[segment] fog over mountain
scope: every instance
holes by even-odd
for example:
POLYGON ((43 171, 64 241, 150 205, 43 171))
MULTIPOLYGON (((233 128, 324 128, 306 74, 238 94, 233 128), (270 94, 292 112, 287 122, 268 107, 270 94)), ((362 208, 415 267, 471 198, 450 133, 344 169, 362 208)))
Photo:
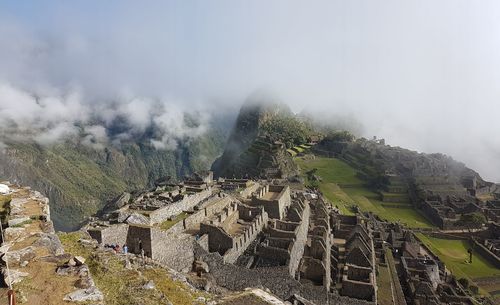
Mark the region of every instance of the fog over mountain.
POLYGON ((255 89, 270 91, 297 111, 308 110, 330 120, 342 115, 360 124, 361 135, 385 137, 390 144, 428 152, 446 153, 474 168, 487 179, 500 181, 500 86, 500 3, 496 1, 427 1, 319 1, 309 2, 279 1, 182 1, 175 2, 95 1, 5 1, 0 4, 0 136, 9 140, 30 138, 44 144, 77 134, 84 136, 96 149, 103 142, 117 142, 138 135, 151 134, 151 143, 161 149, 174 147, 177 140, 202 135, 211 114, 226 107, 237 108, 255 89), (197 118, 195 124, 183 115, 187 111, 197 118))

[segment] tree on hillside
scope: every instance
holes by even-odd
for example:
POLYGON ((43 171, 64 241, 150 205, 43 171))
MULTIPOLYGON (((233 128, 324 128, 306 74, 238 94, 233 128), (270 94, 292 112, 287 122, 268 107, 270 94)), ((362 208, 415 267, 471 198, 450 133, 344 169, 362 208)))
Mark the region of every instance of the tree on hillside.
POLYGON ((328 132, 324 140, 326 141, 337 142, 351 142, 353 141, 355 137, 348 131, 344 131, 346 130, 342 131, 332 131, 328 132))
POLYGON ((262 132, 268 135, 277 140, 281 141, 289 148, 306 143, 312 131, 308 127, 304 122, 293 116, 286 116, 276 115, 272 118, 267 120, 262 126, 262 132))
POLYGON ((483 224, 486 223, 486 219, 484 215, 482 213, 476 212, 477 213, 463 214, 461 215, 459 220, 459 224, 463 226, 467 226, 469 228, 478 228, 482 227, 483 224))

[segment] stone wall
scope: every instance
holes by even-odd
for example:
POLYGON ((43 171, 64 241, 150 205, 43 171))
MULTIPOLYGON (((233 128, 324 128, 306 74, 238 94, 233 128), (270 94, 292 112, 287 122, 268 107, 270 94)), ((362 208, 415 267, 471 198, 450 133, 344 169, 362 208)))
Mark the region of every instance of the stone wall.
POLYGON ((257 236, 267 225, 268 219, 268 215, 262 208, 260 214, 255 217, 250 226, 246 229, 244 233, 237 237, 233 239, 233 247, 224 256, 224 262, 231 263, 235 262, 239 256, 241 256, 250 244, 257 236))
POLYGON ((191 270, 194 259, 194 246, 195 238, 191 235, 182 233, 180 234, 169 234, 156 228, 151 229, 152 247, 152 253, 151 258, 154 260, 164 264, 178 271, 188 272, 191 270))
POLYGON ((141 243, 146 256, 151 257, 152 253, 152 245, 151 232, 152 228, 147 226, 130 225, 128 231, 126 244, 128 244, 129 252, 137 254, 141 254, 140 245, 141 243))
POLYGON ((364 282, 351 280, 347 279, 343 279, 342 284, 341 294, 345 296, 354 297, 358 299, 361 299, 369 301, 374 301, 375 290, 373 284, 364 282))
POLYGON ((254 182, 254 183, 247 187, 243 190, 240 192, 240 196, 244 197, 242 198, 247 198, 251 196, 255 191, 257 191, 260 186, 260 184, 256 182, 254 182))
POLYGON ((113 244, 122 246, 122 245, 126 244, 127 240, 128 230, 129 225, 125 224, 118 224, 112 226, 100 229, 88 229, 87 231, 91 237, 97 241, 102 244, 109 244, 109 245, 113 244))
POLYGON ((268 214, 270 218, 278 219, 282 219, 285 215, 287 209, 291 203, 290 190, 290 186, 266 185, 264 187, 260 188, 252 198, 251 204, 254 206, 263 206, 265 210, 268 214), (277 198, 270 200, 263 198, 268 192, 278 193, 277 198))
POLYGON ((302 216, 302 221, 296 230, 296 237, 290 252, 290 259, 288 267, 289 273, 292 277, 294 277, 299 267, 302 258, 304 253, 305 245, 307 241, 307 236, 309 227, 310 211, 310 207, 308 203, 305 203, 305 207, 302 216))
POLYGON ((214 200, 208 204, 203 208, 193 213, 186 218, 181 222, 177 223, 168 230, 171 233, 177 232, 178 233, 182 232, 186 230, 193 230, 199 228, 199 224, 208 218, 212 217, 216 214, 221 212, 222 210, 230 205, 233 199, 228 196, 226 197, 215 197, 210 200, 214 200))
POLYGON ((233 238, 228 234, 221 228, 216 225, 207 223, 201 223, 200 228, 200 234, 206 234, 209 236, 208 241, 208 247, 210 252, 217 252, 223 256, 227 251, 233 247, 233 238))
POLYGON ((500 269, 500 258, 486 248, 485 246, 480 243, 476 241, 474 241, 474 250, 476 250, 481 256, 487 260, 496 267, 500 269))
POLYGON ((184 211, 190 210, 199 203, 203 200, 209 197, 212 193, 212 188, 208 186, 208 188, 195 194, 187 195, 181 200, 168 204, 164 207, 158 209, 150 213, 149 216, 152 224, 160 223, 174 216, 179 214, 184 211))

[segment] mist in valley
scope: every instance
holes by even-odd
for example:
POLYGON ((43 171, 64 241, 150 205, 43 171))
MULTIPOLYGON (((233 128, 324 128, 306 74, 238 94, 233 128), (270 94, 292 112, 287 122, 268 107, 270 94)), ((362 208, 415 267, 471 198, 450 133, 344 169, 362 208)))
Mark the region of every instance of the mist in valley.
POLYGON ((500 4, 495 1, 421 1, 415 2, 387 1, 383 4, 370 1, 317 1, 313 3, 284 1, 229 1, 151 2, 149 6, 130 1, 106 1, 88 5, 88 1, 67 2, 51 1, 18 5, 7 1, 0 5, 0 149, 10 141, 34 140, 44 146, 77 135, 97 150, 107 144, 118 145, 123 141, 147 137, 157 149, 172 149, 182 140, 202 136, 211 124, 220 123, 221 113, 236 116, 239 107, 256 89, 272 93, 273 99, 287 103, 296 112, 309 112, 319 119, 352 127, 359 136, 385 138, 389 144, 425 152, 441 152, 449 155, 478 171, 486 179, 500 182, 500 86, 500 4))

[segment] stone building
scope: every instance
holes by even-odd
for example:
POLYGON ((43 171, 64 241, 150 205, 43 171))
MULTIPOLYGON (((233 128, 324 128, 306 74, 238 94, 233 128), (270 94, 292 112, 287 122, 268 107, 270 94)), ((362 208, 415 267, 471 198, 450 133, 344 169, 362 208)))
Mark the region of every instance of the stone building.
POLYGON ((224 262, 234 263, 267 224, 268 216, 263 207, 252 207, 242 204, 234 203, 229 206, 206 222, 201 223, 200 230, 201 235, 207 234, 208 238, 208 248, 210 252, 218 252, 224 258, 224 262))
POLYGON ((311 206, 311 222, 308 235, 308 239, 300 267, 300 279, 310 281, 316 285, 322 286, 328 291, 330 290, 331 282, 331 234, 329 210, 325 202, 322 198, 318 198, 311 206))
POLYGON ((377 297, 376 271, 375 273, 376 263, 375 256, 376 254, 372 234, 365 221, 358 216, 347 216, 336 214, 332 214, 333 239, 334 243, 332 254, 332 261, 335 261, 336 265, 332 271, 333 275, 342 295, 372 301, 376 301, 377 297))
POLYGON ((272 185, 266 184, 260 188, 252 195, 252 199, 250 203, 253 206, 263 206, 265 211, 267 212, 270 218, 279 219, 283 219, 287 212, 287 210, 291 203, 290 190, 290 186, 276 185, 272 185))
POLYGON ((263 241, 257 244, 256 253, 255 257, 257 257, 255 264, 256 267, 273 265, 280 266, 288 266, 288 270, 291 277, 295 277, 298 268, 304 252, 304 248, 306 244, 309 225, 310 211, 309 203, 305 200, 298 198, 292 204, 285 219, 284 220, 274 219, 269 222, 269 226, 264 231, 264 237, 263 241))

